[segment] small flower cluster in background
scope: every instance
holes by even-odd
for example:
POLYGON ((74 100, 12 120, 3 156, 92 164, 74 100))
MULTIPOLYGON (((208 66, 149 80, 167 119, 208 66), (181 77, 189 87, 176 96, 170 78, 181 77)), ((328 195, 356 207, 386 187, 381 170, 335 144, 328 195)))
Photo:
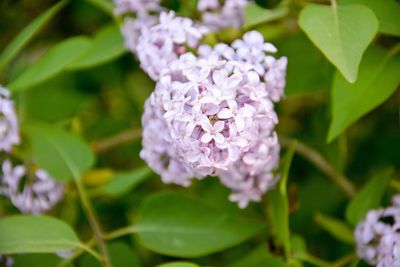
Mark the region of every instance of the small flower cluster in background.
POLYGON ((355 236, 357 244, 357 254, 369 264, 380 267, 400 267, 400 196, 395 196, 393 200, 393 206, 385 208, 369 211, 365 219, 359 223, 355 231, 355 236))
POLYGON ((248 2, 244 0, 227 0, 222 3, 212 0, 198 1, 198 10, 202 15, 202 21, 194 21, 188 18, 176 17, 173 11, 166 11, 154 1, 117 1, 115 13, 120 14, 128 12, 135 13, 136 18, 126 17, 122 30, 126 47, 136 55, 143 69, 156 83, 156 89, 145 104, 145 111, 142 119, 143 129, 143 136, 141 157, 161 176, 163 182, 189 186, 193 178, 201 179, 207 176, 219 176, 222 183, 233 191, 229 198, 243 208, 251 201, 260 201, 263 193, 274 186, 278 178, 273 172, 278 167, 280 147, 275 129, 278 119, 273 104, 282 98, 285 85, 287 59, 284 57, 277 59, 272 55, 277 52, 276 46, 265 42, 261 34, 255 31, 246 32, 241 39, 235 40, 232 44, 218 43, 214 47, 200 44, 205 34, 224 28, 235 27, 239 28, 243 22, 243 9, 248 2), (157 17, 157 11, 162 12, 157 17))
POLYGON ((19 145, 20 141, 19 124, 13 100, 11 100, 9 90, 0 86, 0 151, 6 154, 1 166, 0 185, 0 194, 10 199, 13 205, 23 213, 36 214, 40 214, 49 210, 62 199, 64 189, 62 183, 56 181, 44 170, 36 168, 30 164, 22 164, 14 165, 10 159, 6 158, 13 155, 12 151, 15 145, 19 145))

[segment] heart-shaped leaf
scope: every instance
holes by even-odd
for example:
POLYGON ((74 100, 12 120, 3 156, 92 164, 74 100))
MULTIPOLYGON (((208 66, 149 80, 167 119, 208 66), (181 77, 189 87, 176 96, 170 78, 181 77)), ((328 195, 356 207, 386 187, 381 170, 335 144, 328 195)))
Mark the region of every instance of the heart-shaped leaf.
POLYGON ((309 5, 300 12, 299 25, 313 42, 324 54, 332 64, 336 66, 343 76, 350 82, 355 82, 357 78, 359 65, 364 52, 373 39, 378 29, 378 21, 374 13, 368 8, 362 5, 327 6, 319 5, 309 5))

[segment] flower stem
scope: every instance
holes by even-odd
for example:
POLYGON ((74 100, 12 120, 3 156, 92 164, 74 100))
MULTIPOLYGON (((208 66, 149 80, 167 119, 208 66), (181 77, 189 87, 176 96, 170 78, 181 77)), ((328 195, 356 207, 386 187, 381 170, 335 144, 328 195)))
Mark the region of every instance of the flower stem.
POLYGON ((85 189, 80 179, 75 179, 81 201, 86 215, 88 219, 90 225, 94 233, 96 242, 100 251, 102 258, 102 262, 104 267, 112 267, 111 261, 110 261, 106 245, 104 241, 104 236, 100 227, 98 220, 91 203, 88 197, 85 189))
MULTIPOLYGON (((338 172, 319 152, 310 147, 303 143, 298 141, 296 148, 296 153, 303 157, 311 163, 323 173, 329 177, 333 181, 350 197, 355 196, 356 192, 355 186, 350 180, 350 179, 338 172)), ((288 138, 280 137, 281 144, 285 147, 289 147, 292 143, 292 139, 288 138)))
POLYGON ((141 129, 139 128, 137 129, 129 129, 116 134, 110 137, 95 141, 92 142, 92 149, 97 153, 101 153, 111 149, 120 145, 129 143, 140 138, 141 136, 141 129))

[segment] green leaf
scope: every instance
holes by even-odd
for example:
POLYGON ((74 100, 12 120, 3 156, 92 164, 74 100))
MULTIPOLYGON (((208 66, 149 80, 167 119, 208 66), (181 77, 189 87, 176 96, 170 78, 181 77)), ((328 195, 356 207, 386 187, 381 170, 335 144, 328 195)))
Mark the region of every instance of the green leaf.
POLYGON ((313 42, 324 54, 332 64, 336 66, 343 76, 350 82, 355 82, 358 75, 358 68, 363 54, 366 49, 373 39, 378 29, 378 20, 372 11, 367 7, 360 5, 348 5, 333 7, 318 5, 309 5, 302 10, 299 17, 299 25, 313 42))
POLYGON ((32 87, 58 74, 63 71, 66 65, 67 65, 84 52, 91 46, 91 40, 86 37, 74 37, 61 42, 53 47, 38 60, 35 64, 31 66, 7 87, 12 91, 18 91, 32 87))
POLYGON ((50 173, 54 178, 62 180, 79 179, 84 171, 88 170, 94 163, 95 158, 88 144, 85 143, 81 138, 63 130, 43 124, 43 125, 35 124, 37 125, 30 125, 25 129, 29 136, 32 144, 33 156, 35 162, 50 173))
POLYGON ((289 203, 287 193, 287 183, 290 167, 297 143, 298 142, 293 142, 282 161, 281 162, 281 178, 276 188, 267 194, 268 204, 268 215, 271 222, 271 232, 276 244, 284 247, 286 257, 290 255, 290 241, 289 218, 289 203))
POLYGON ((289 9, 286 7, 280 7, 273 9, 266 9, 261 7, 255 3, 250 3, 245 7, 244 16, 244 28, 249 28, 254 27, 260 24, 266 23, 280 18, 285 16, 289 13, 289 9))
POLYGON ((152 173, 151 169, 147 167, 142 167, 138 169, 133 170, 129 172, 122 173, 118 173, 112 177, 110 181, 95 191, 95 195, 102 194, 112 197, 116 198, 128 193, 139 184, 148 178, 152 173))
POLYGON ((36 253, 51 253, 71 250, 83 246, 74 232, 67 224, 57 219, 45 216, 34 216, 20 215, 18 216, 12 216, 0 219, 0 254, 36 253))
POLYGON ((61 1, 55 5, 45 12, 38 17, 22 30, 16 37, 3 51, 0 56, 0 75, 12 60, 23 48, 52 18, 66 5, 67 1, 61 1))
MULTIPOLYGON (((31 267, 35 266, 46 267, 53 267, 57 266, 64 260, 54 254, 24 254, 22 255, 17 255, 13 256, 14 263, 11 267, 31 267)), ((63 267, 72 267, 72 264, 68 263, 63 267)))
POLYGON ((379 206, 387 185, 394 171, 393 168, 387 168, 376 175, 368 181, 366 185, 362 188, 349 204, 346 210, 346 219, 354 225, 358 223, 358 221, 362 220, 370 209, 378 208, 379 206))
POLYGON ((98 32, 94 38, 92 45, 88 50, 69 64, 67 68, 70 70, 75 70, 88 68, 97 66, 108 62, 119 57, 125 53, 124 42, 122 36, 118 27, 114 24, 105 27, 98 32))
POLYGON ((68 119, 76 115, 87 102, 94 97, 94 94, 88 94, 85 90, 79 89, 76 80, 71 73, 65 73, 58 76, 28 90, 18 92, 15 96, 17 103, 19 116, 22 125, 31 121, 39 121, 56 122, 62 120, 68 119))
POLYGON ((341 3, 346 4, 361 4, 366 6, 372 10, 378 18, 379 22, 379 31, 385 34, 400 36, 400 21, 399 17, 400 11, 400 4, 394 0, 378 0, 380 1, 374 0, 341 0, 341 3))
POLYGON ((327 141, 330 142, 344 131, 348 126, 385 101, 396 89, 400 81, 400 55, 394 55, 394 51, 390 52, 386 51, 382 48, 376 47, 371 47, 366 53, 360 67, 360 74, 356 83, 352 84, 346 82, 337 72, 334 78, 331 101, 332 111, 332 119, 329 130, 327 141))
POLYGON ((308 93, 323 89, 330 88, 330 82, 333 72, 333 66, 327 62, 323 55, 302 32, 279 40, 276 44, 279 49, 279 55, 285 56, 289 59, 288 63, 286 81, 285 94, 288 95, 308 93))
POLYGON ((259 232, 264 226, 261 222, 229 214, 228 212, 210 207, 200 201, 180 194, 174 193, 162 192, 151 196, 144 201, 139 210, 139 219, 134 228, 138 236, 140 243, 147 248, 158 253, 171 256, 192 258, 207 255, 215 252, 220 251, 243 242, 259 232))
POLYGON ((285 267, 287 266, 284 261, 280 258, 271 254, 267 249, 267 245, 261 245, 256 248, 251 250, 251 252, 246 255, 238 260, 234 263, 228 266, 231 267, 285 267))
MULTIPOLYGON (((134 252, 133 248, 129 247, 126 243, 118 241, 107 244, 108 253, 113 267, 139 267, 141 266, 138 255, 134 252)), ((81 266, 86 267, 102 267, 99 261, 95 259, 92 255, 86 254, 82 260, 81 266)))
POLYGON ((109 0, 86 0, 90 3, 98 8, 104 12, 108 15, 112 17, 114 17, 114 13, 113 11, 114 7, 113 3, 109 0))
POLYGON ((320 213, 317 213, 314 219, 320 226, 338 240, 349 244, 354 244, 354 240, 353 233, 352 229, 344 222, 339 220, 320 213))
POLYGON ((156 266, 159 267, 199 267, 199 265, 193 263, 187 262, 169 262, 171 263, 166 263, 156 266))

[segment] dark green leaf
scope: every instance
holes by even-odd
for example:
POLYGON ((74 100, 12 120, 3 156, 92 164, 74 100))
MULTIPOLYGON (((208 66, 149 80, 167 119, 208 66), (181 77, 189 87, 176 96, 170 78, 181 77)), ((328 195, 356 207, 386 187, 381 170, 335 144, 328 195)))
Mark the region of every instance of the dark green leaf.
POLYGON ((350 244, 354 244, 353 232, 351 228, 344 222, 339 220, 320 213, 317 213, 315 217, 315 221, 325 230, 331 234, 334 237, 340 241, 350 244))
POLYGON ((394 170, 393 168, 389 168, 382 171, 369 180, 366 185, 362 188, 349 204, 346 210, 346 219, 354 225, 359 221, 363 219, 369 210, 379 207, 382 197, 385 191, 386 186, 388 183, 394 170))
POLYGON ((125 53, 124 42, 119 29, 116 25, 113 24, 105 27, 98 32, 94 38, 92 45, 87 51, 77 58, 66 67, 70 70, 75 70, 88 68, 97 66, 108 62, 119 57, 124 53, 125 53))
POLYGON ((67 224, 54 218, 43 216, 31 216, 21 215, 19 216, 12 216, 0 219, 0 254, 33 253, 44 253, 68 251, 83 246, 74 232, 67 224))
POLYGON ((399 17, 400 11, 400 4, 394 0, 341 0, 341 3, 348 4, 361 4, 366 6, 370 8, 374 12, 377 17, 379 21, 379 31, 383 33, 393 35, 400 36, 400 21, 399 17))
POLYGON ((287 266, 284 261, 280 258, 271 254, 267 249, 267 245, 262 245, 254 249, 249 253, 240 259, 238 260, 233 264, 229 265, 229 267, 287 267, 287 266))
POLYGON ((89 146, 79 137, 60 129, 46 125, 40 125, 29 125, 26 129, 32 143, 33 155, 35 162, 50 173, 54 178, 63 180, 74 179, 79 179, 84 171, 88 170, 94 164, 94 155, 89 146))
MULTIPOLYGON (((113 267, 139 267, 141 266, 139 258, 132 248, 127 245, 126 243, 117 241, 118 242, 113 242, 107 245, 108 251, 109 256, 113 267)), ((102 265, 91 255, 87 254, 82 260, 81 266, 85 267, 101 267, 102 265)))
POLYGON ((171 263, 167 263, 156 266, 158 267, 199 267, 199 265, 193 263, 187 262, 169 262, 171 263))
POLYGON ((227 212, 210 207, 195 199, 175 193, 164 192, 151 196, 144 201, 139 210, 139 219, 134 228, 138 236, 140 243, 149 249, 162 254, 180 257, 198 257, 220 251, 243 242, 260 231, 264 226, 263 224, 253 220, 232 215, 227 212))
POLYGON ((370 9, 361 5, 348 5, 333 7, 318 5, 308 5, 301 11, 299 19, 299 25, 313 42, 336 67, 349 82, 356 82, 358 74, 358 68, 363 54, 366 49, 373 39, 378 29, 378 22, 376 17, 370 9))
POLYGON ((91 40, 86 37, 74 37, 61 42, 53 47, 38 60, 35 64, 31 66, 14 81, 7 86, 12 91, 18 91, 32 87, 62 72, 66 66, 85 51, 91 46, 91 40))
MULTIPOLYGON (((55 267, 62 262, 61 258, 54 254, 22 254, 24 255, 19 255, 13 256, 14 263, 11 267, 32 267, 36 266, 45 267, 55 267)), ((70 264, 66 264, 65 267, 72 267, 72 265, 70 264)))
POLYGON ((333 83, 333 87, 331 100, 332 112, 332 117, 327 140, 331 141, 339 135, 352 123, 385 101, 396 89, 400 81, 400 55, 396 55, 379 47, 371 47, 366 53, 360 67, 360 74, 356 83, 351 84, 344 80, 340 74, 336 73, 333 83))
POLYGON ((22 30, 19 34, 3 51, 0 56, 0 75, 12 60, 24 47, 46 24, 66 5, 67 1, 61 1, 55 5, 44 13, 39 16, 22 30))

